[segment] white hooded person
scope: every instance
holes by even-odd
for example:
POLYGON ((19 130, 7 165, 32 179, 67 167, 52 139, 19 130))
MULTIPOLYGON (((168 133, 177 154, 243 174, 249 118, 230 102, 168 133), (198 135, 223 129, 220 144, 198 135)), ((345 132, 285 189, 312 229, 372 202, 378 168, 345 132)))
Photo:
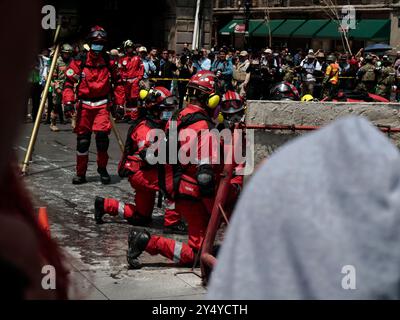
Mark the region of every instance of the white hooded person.
POLYGON ((220 252, 215 270, 212 274, 208 294, 208 299, 266 299, 399 299, 400 259, 400 153, 387 137, 364 118, 354 116, 337 120, 322 129, 298 138, 282 147, 263 164, 245 187, 234 213, 220 252))

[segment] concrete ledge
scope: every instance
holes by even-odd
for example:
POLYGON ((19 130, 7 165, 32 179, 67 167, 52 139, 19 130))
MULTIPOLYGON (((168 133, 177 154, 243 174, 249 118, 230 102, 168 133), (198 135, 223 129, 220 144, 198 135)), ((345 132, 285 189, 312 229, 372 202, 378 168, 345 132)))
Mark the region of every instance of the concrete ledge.
MULTIPOLYGON (((314 102, 270 101, 261 101, 251 100, 247 102, 247 110, 246 123, 249 125, 275 124, 298 125, 323 126, 333 121, 338 118, 350 115, 360 115, 365 117, 376 125, 381 125, 390 126, 394 128, 400 128, 400 104, 396 103, 370 103, 314 102)), ((297 132, 278 130, 255 130, 255 162, 256 164, 273 153, 278 148, 285 143, 301 134, 308 133, 305 131, 295 131, 297 132)), ((390 136, 396 145, 400 147, 400 133, 392 133, 390 136)))

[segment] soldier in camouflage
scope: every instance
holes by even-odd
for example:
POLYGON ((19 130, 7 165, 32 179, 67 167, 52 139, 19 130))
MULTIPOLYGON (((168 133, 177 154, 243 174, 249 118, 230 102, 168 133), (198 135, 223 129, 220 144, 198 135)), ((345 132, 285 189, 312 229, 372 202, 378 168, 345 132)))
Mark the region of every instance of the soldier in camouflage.
POLYGON ((392 87, 395 83, 395 69, 394 69, 390 60, 388 56, 383 56, 382 61, 383 66, 379 71, 378 81, 377 85, 376 94, 386 98, 386 99, 390 100, 391 91, 392 87))
POLYGON ((373 58, 370 54, 365 57, 365 64, 358 70, 357 75, 357 79, 358 83, 356 87, 356 91, 373 93, 375 91, 375 87, 377 80, 377 75, 378 71, 375 66, 373 62, 373 58))
POLYGON ((56 67, 52 78, 53 98, 54 110, 47 110, 50 114, 51 120, 50 129, 55 132, 60 130, 56 127, 57 114, 61 123, 65 122, 64 121, 62 106, 62 93, 66 77, 65 72, 70 62, 71 62, 73 50, 72 46, 66 43, 62 45, 61 54, 58 58, 56 63, 56 67))

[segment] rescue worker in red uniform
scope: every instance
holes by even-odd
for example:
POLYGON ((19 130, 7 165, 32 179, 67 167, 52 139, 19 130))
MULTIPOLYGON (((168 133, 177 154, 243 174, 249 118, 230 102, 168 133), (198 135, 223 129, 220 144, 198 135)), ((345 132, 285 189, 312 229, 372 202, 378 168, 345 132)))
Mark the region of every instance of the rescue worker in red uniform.
MULTIPOLYGON (((220 98, 215 91, 217 79, 214 73, 207 71, 201 71, 192 77, 188 84, 188 96, 190 100, 187 106, 174 115, 167 125, 169 139, 181 142, 179 150, 184 153, 188 150, 197 150, 195 160, 185 164, 180 157, 178 164, 171 162, 159 169, 164 170, 165 181, 160 178, 160 185, 168 197, 175 200, 176 210, 188 223, 188 244, 163 237, 152 235, 147 231, 129 230, 127 260, 131 268, 140 268, 140 263, 137 259, 144 250, 152 255, 160 254, 181 265, 189 265, 194 263, 196 253, 200 250, 212 209, 218 178, 217 166, 219 149, 219 142, 214 132, 209 130, 215 127, 211 116, 219 103, 220 98), (170 135, 175 127, 177 134, 174 138, 170 135)), ((171 150, 168 157, 171 159, 171 150)))
POLYGON ((134 121, 139 118, 138 101, 139 103, 139 93, 140 89, 139 84, 143 78, 144 72, 144 66, 140 56, 136 55, 135 47, 131 40, 126 40, 124 43, 125 56, 121 58, 119 62, 119 66, 122 78, 124 84, 126 97, 125 114, 126 118, 134 121))
POLYGON ((109 136, 111 129, 108 107, 113 103, 116 105, 123 105, 125 101, 124 89, 122 83, 118 70, 117 64, 109 58, 104 49, 107 38, 105 30, 98 26, 96 26, 91 29, 88 39, 90 50, 82 54, 73 60, 66 71, 66 81, 64 86, 63 97, 64 111, 67 107, 71 108, 77 101, 77 122, 74 131, 77 135, 77 156, 76 175, 73 179, 73 184, 81 184, 86 182, 86 174, 88 162, 88 152, 90 144, 92 132, 95 132, 97 152, 97 170, 100 175, 101 181, 104 185, 110 183, 110 177, 106 169, 108 161, 109 136), (110 101, 112 92, 114 97, 114 102, 110 101))
MULTIPOLYGON (((158 176, 158 170, 157 165, 149 164, 146 160, 146 151, 152 145, 154 136, 154 129, 164 130, 167 122, 171 117, 177 106, 177 100, 165 87, 156 87, 146 92, 145 103, 145 108, 146 114, 141 118, 136 120, 130 127, 125 145, 125 150, 119 165, 119 175, 122 177, 127 177, 132 187, 135 191, 135 204, 126 203, 110 198, 95 197, 95 219, 98 224, 103 223, 103 215, 119 216, 127 220, 130 224, 144 226, 148 226, 152 220, 152 213, 156 197, 156 192, 159 191, 158 176)), ((164 221, 164 233, 186 233, 186 225, 181 221, 179 216, 174 209, 174 202, 167 199, 167 204, 164 221)))
MULTIPOLYGON (((234 165, 234 169, 230 184, 231 188, 228 197, 226 201, 227 205, 226 211, 230 214, 233 210, 243 185, 243 179, 245 164, 245 151, 246 141, 244 135, 237 137, 241 139, 241 149, 236 152, 241 151, 241 159, 236 159, 234 145, 234 132, 236 124, 244 123, 245 107, 243 97, 235 91, 227 91, 222 97, 220 107, 220 111, 223 117, 223 128, 231 131, 232 137, 232 141, 222 141, 222 145, 224 152, 224 156, 228 157, 230 153, 233 158, 230 159, 234 165), (238 162, 238 160, 243 160, 242 162, 238 162)), ((224 157, 225 161, 227 161, 224 157)))

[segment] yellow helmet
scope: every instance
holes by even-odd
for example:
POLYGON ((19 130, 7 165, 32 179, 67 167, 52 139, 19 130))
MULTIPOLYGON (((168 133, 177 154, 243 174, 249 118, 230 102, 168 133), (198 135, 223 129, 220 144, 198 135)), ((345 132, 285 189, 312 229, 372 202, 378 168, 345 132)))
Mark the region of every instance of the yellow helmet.
POLYGON ((301 98, 302 103, 303 102, 313 101, 314 98, 313 97, 311 94, 307 94, 305 95, 301 98))

